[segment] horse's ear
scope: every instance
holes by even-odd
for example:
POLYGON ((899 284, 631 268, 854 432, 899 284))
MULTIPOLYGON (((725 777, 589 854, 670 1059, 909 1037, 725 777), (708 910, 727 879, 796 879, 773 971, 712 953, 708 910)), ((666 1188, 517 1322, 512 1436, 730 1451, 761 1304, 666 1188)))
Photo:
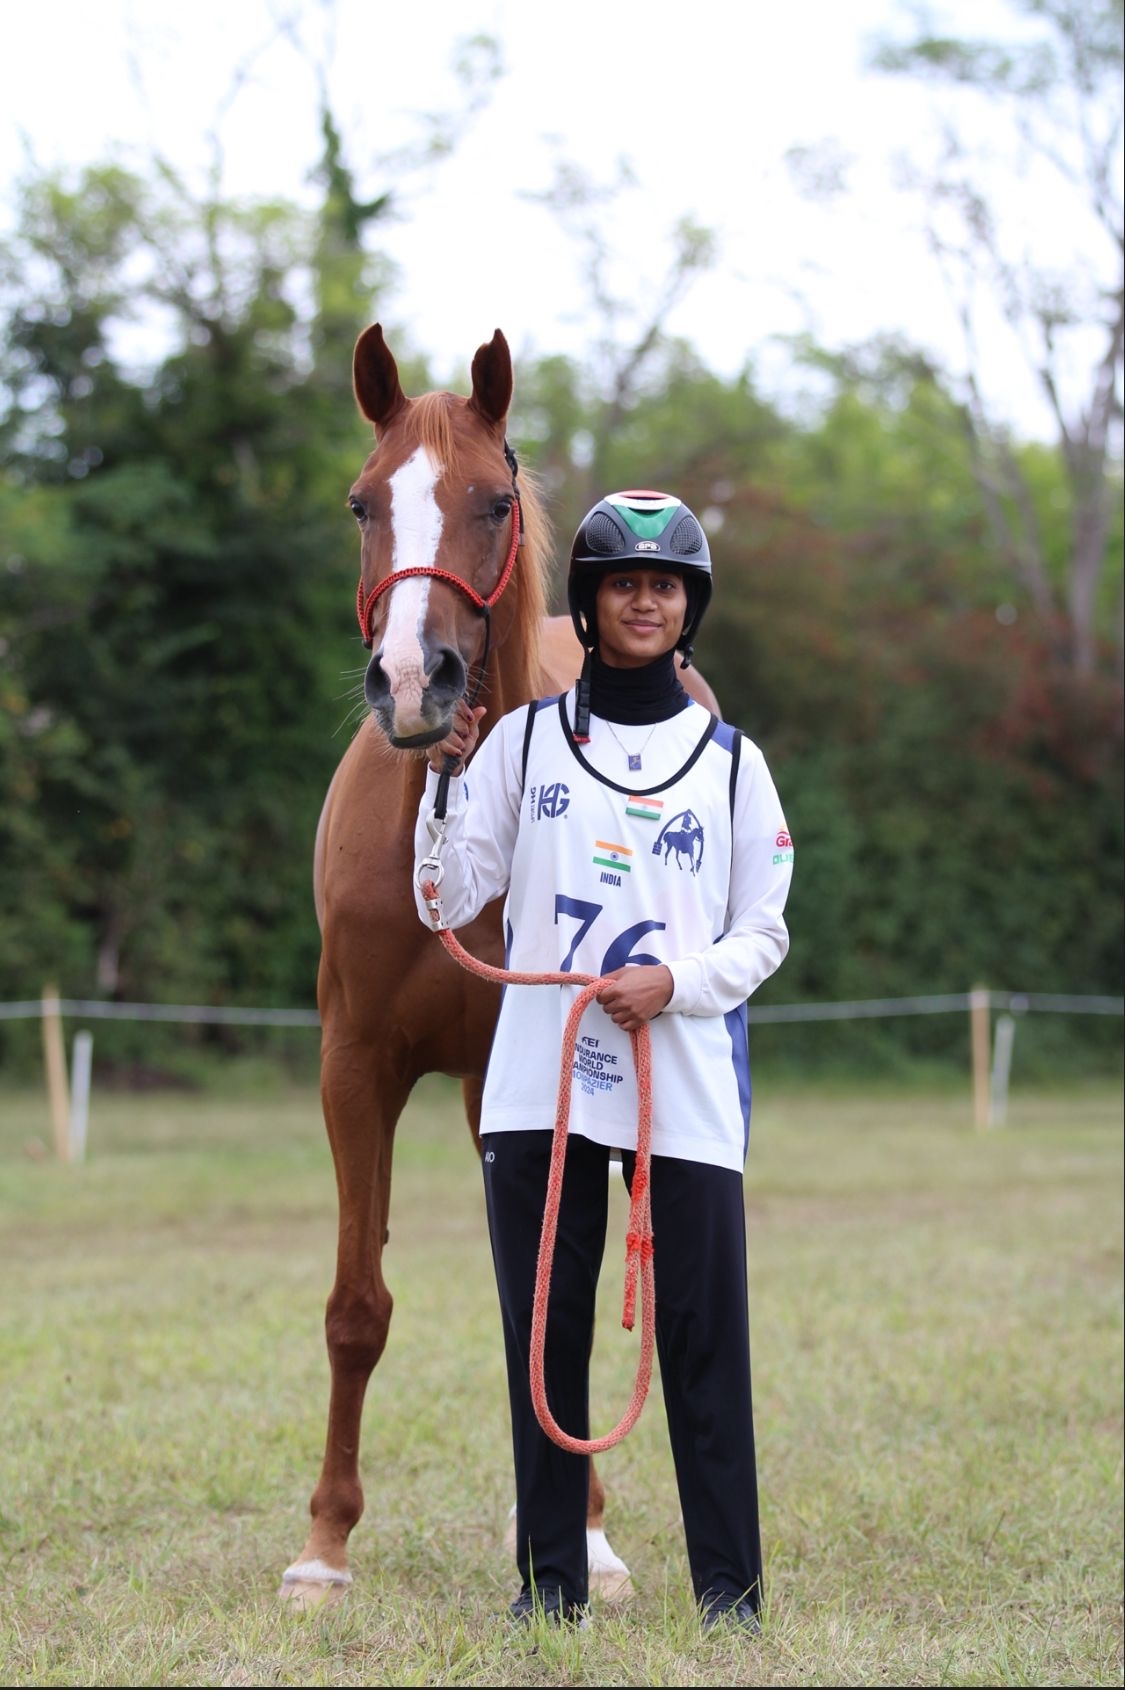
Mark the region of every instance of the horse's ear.
POLYGON ((361 410, 377 429, 385 427, 408 402, 400 384, 396 362, 384 340, 381 324, 376 323, 367 328, 357 341, 353 361, 354 392, 361 410))
POLYGON ((471 369, 473 387, 470 404, 490 425, 501 429, 506 419, 512 398, 513 382, 511 357, 507 340, 498 328, 489 342, 479 347, 473 359, 471 369))

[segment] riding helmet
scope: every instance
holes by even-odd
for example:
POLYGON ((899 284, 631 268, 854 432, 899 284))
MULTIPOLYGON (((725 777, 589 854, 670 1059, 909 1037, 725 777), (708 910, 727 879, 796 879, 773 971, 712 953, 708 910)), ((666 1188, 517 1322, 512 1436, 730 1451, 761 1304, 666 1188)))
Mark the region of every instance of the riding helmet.
POLYGON ((690 663, 694 638, 711 597, 711 561, 705 532, 691 510, 678 498, 655 490, 626 490, 605 496, 587 513, 576 533, 571 551, 568 579, 568 603, 578 639, 589 652, 596 644, 595 600, 598 582, 608 570, 620 570, 626 562, 642 568, 674 567, 684 580, 688 601, 683 631, 677 643, 685 667, 690 663))

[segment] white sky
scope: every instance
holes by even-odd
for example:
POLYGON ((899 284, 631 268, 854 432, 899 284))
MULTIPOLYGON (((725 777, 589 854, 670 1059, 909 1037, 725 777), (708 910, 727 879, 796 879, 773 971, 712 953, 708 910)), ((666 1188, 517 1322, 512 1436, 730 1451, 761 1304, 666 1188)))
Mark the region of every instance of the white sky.
MULTIPOLYGON (((669 258, 669 230, 685 214, 716 231, 721 253, 714 271, 697 281, 670 321, 714 369, 730 375, 753 356, 768 387, 784 386, 787 360, 774 337, 807 330, 834 348, 879 332, 902 332, 955 368, 962 354, 954 313, 920 236, 921 208, 891 186, 895 149, 926 150, 933 131, 933 99, 917 86, 863 72, 863 51, 873 31, 909 36, 912 13, 896 0, 815 0, 790 7, 750 0, 571 0, 551 6, 520 0, 193 0, 43 0, 6 11, 0 75, 0 219, 7 219, 13 182, 29 154, 37 165, 83 165, 123 149, 139 165, 154 149, 198 182, 212 154, 207 134, 219 131, 227 193, 312 199, 308 176, 319 154, 317 74, 324 75, 362 195, 397 185, 379 160, 420 134, 415 113, 449 108, 457 97, 450 64, 456 40, 479 30, 498 38, 506 73, 451 158, 402 187, 401 218, 378 237, 400 268, 400 285, 384 315, 430 355, 439 379, 448 380, 498 325, 517 353, 563 351, 583 356, 596 332, 578 246, 529 195, 547 188, 560 156, 607 183, 624 157, 638 182, 605 219, 619 289, 642 303, 651 298, 669 258), (829 206, 801 199, 783 159, 787 148, 833 139, 850 159, 849 192, 829 206), (281 18, 294 19, 295 36, 276 30, 281 18)), ((1062 201, 1045 213, 1044 185, 1007 174, 1001 201, 1012 251, 1050 241, 1061 265, 1101 263, 1097 241, 1062 201)), ((985 378, 995 408, 1025 434, 1051 433, 1023 360, 995 321, 987 326, 985 378)), ((1015 36, 1019 20, 1001 0, 948 0, 931 14, 956 32, 1015 36)), ((953 108, 984 152, 1006 140, 1007 126, 961 95, 953 108)))

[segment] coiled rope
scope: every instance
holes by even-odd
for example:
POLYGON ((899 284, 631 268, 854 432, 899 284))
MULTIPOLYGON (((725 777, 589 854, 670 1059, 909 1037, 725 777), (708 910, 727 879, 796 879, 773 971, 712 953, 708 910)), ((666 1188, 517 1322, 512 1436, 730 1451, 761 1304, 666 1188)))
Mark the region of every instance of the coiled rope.
POLYGON ((548 1403, 545 1379, 545 1355, 547 1316, 565 1160, 574 1061, 581 1017, 606 983, 605 978, 566 972, 528 973, 497 968, 472 957, 440 919, 437 886, 432 879, 420 883, 440 940, 451 957, 479 977, 501 984, 582 986, 582 990, 572 1006, 563 1033, 558 1098, 536 1275, 531 1331, 530 1382, 533 1407, 542 1430, 560 1447, 574 1454, 597 1454, 621 1442, 638 1420, 650 1386, 655 1346, 655 1308, 650 1179, 652 1119, 651 1033, 647 1024, 629 1033, 636 1072, 639 1104, 636 1159, 626 1240, 626 1259, 622 1327, 633 1331, 639 1275, 642 1298, 640 1351, 633 1392, 623 1417, 611 1432, 600 1438, 577 1439, 558 1425, 548 1403))

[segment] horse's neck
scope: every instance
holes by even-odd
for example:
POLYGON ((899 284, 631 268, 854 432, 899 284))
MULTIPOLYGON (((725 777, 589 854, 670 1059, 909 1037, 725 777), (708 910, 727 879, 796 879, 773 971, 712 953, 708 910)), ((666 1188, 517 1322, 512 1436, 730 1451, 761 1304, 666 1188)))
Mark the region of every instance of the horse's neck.
POLYGON ((534 696, 549 697, 567 690, 577 678, 580 671, 583 654, 578 642, 569 616, 551 616, 544 618, 540 633, 537 670, 531 682, 534 696))
POLYGON ((489 666, 488 681, 481 698, 487 708, 487 713, 481 724, 482 732, 494 725, 501 717, 525 704, 539 693, 540 666, 538 648, 528 651, 517 648, 512 638, 495 652, 489 666))
POLYGON ((394 824, 392 832, 408 826, 412 829, 425 786, 427 766, 427 757, 393 750, 370 715, 360 730, 355 747, 354 777, 358 783, 358 791, 376 799, 379 812, 394 824))

